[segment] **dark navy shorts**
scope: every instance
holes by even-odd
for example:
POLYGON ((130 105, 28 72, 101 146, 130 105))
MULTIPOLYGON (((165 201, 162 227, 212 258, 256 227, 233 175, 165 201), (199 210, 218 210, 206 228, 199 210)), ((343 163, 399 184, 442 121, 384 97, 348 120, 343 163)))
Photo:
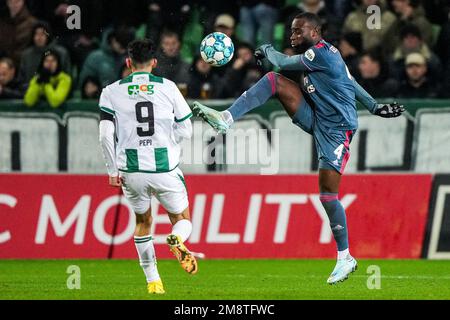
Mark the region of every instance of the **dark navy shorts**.
POLYGON ((293 123, 298 126, 306 132, 313 135, 318 156, 319 164, 319 169, 334 169, 342 175, 350 156, 350 152, 349 148, 352 138, 356 132, 356 130, 341 130, 325 127, 315 120, 314 112, 310 105, 303 99, 297 112, 293 118, 293 123))

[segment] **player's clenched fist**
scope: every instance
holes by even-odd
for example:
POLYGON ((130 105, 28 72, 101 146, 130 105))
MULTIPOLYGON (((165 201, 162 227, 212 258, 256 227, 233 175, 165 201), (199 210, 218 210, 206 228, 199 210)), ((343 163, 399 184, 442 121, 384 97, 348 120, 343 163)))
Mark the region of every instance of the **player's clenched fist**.
POLYGON ((399 104, 396 102, 389 104, 379 104, 378 107, 375 111, 375 115, 377 115, 384 118, 392 118, 400 116, 405 110, 404 106, 399 104))
POLYGON ((261 46, 255 50, 254 55, 256 60, 256 64, 259 66, 263 65, 262 64, 262 61, 265 57, 266 59, 265 51, 264 51, 266 47, 271 46, 267 44, 261 46))

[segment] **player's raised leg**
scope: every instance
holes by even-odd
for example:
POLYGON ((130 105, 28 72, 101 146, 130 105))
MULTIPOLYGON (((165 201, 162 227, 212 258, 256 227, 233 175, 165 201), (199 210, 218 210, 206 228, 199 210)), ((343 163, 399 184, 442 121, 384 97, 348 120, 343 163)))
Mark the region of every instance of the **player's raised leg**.
POLYGON ((138 252, 140 265, 142 267, 146 277, 148 285, 148 293, 161 294, 165 293, 157 268, 156 256, 152 237, 150 234, 150 230, 152 222, 151 210, 149 209, 145 214, 136 214, 136 227, 134 235, 134 240, 137 252, 138 252))
POLYGON ((276 96, 280 101, 290 117, 293 117, 297 111, 303 98, 302 93, 297 84, 281 75, 274 72, 269 72, 254 85, 240 96, 227 110, 220 112, 205 106, 196 101, 194 104, 194 111, 215 129, 220 133, 224 133, 229 129, 233 122, 237 120, 250 111, 262 105, 273 96, 276 96))
MULTIPOLYGON (((330 285, 347 279, 349 275, 357 269, 357 261, 349 253, 348 232, 345 209, 339 200, 338 195, 339 187, 341 179, 341 173, 330 167, 329 168, 320 168, 319 174, 320 199, 327 213, 329 219, 332 232, 337 245, 337 263, 327 281, 330 285)), ((325 167, 322 162, 321 163, 321 167, 325 167)))
POLYGON ((198 265, 196 259, 193 255, 188 249, 184 243, 189 237, 192 231, 192 224, 190 220, 189 208, 186 208, 183 212, 179 214, 175 214, 169 213, 169 218, 172 224, 172 230, 171 234, 167 238, 167 243, 169 246, 171 251, 175 256, 184 270, 189 273, 193 274, 197 273, 198 269, 198 265))

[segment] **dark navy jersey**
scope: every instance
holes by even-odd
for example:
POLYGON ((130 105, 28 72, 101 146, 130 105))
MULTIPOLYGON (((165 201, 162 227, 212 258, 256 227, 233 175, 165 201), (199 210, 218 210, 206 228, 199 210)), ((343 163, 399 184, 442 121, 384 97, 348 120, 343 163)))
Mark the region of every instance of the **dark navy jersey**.
POLYGON ((316 45, 307 50, 303 55, 300 55, 300 62, 305 66, 303 85, 305 91, 313 102, 317 118, 320 123, 326 127, 333 128, 341 128, 347 130, 352 130, 358 127, 355 94, 355 90, 352 77, 339 52, 335 47, 323 40, 316 45))
POLYGON ((315 116, 322 126, 345 130, 355 130, 358 126, 355 94, 362 103, 372 112, 376 109, 376 101, 369 95, 355 82, 342 58, 340 53, 334 46, 323 40, 322 40, 314 46, 307 50, 304 54, 292 56, 287 56, 278 52, 270 45, 263 45, 261 48, 270 62, 281 69, 288 70, 300 70, 304 72, 303 89, 308 95, 310 99, 314 104, 315 116))

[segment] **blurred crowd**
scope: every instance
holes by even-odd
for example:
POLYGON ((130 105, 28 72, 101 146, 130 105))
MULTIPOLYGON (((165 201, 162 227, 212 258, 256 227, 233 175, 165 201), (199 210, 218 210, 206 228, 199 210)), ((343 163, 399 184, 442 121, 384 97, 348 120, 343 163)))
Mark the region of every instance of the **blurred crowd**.
MULTIPOLYGON (((125 2, 117 0, 80 0, 76 1, 38 0, 0 0, 0 99, 23 99, 25 104, 30 107, 45 99, 54 108, 60 107, 68 98, 98 99, 103 87, 130 74, 125 62, 127 44, 135 38, 152 38, 158 45, 157 55, 158 65, 153 74, 175 81, 186 98, 217 99, 237 97, 256 82, 270 69, 271 65, 257 66, 253 57, 253 50, 262 43, 273 43, 277 49, 289 55, 301 53, 302 48, 290 48, 290 25, 296 15, 305 11, 319 14, 325 25, 324 38, 339 49, 351 73, 369 93, 376 97, 421 98, 450 98, 450 0, 269 0, 201 1, 179 0, 129 0, 125 2), (231 37, 235 45, 234 59, 224 67, 214 68, 203 61, 199 54, 199 45, 203 37, 213 31, 220 31, 231 37), (81 29, 70 29, 66 26, 71 14, 67 10, 70 5, 77 5, 81 10, 81 29), (367 24, 372 12, 368 14, 366 9, 376 4, 380 10, 379 19, 369 20, 369 25, 375 24, 375 28, 369 29, 367 24)), ((298 81, 298 72, 284 72, 294 81, 298 81)))

